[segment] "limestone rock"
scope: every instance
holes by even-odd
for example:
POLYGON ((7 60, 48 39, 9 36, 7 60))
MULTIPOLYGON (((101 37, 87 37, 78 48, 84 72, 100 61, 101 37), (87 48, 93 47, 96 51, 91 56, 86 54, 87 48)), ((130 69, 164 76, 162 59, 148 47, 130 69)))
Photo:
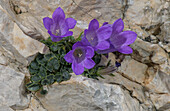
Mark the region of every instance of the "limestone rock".
POLYGON ((128 79, 122 76, 121 74, 114 72, 113 75, 114 73, 114 77, 109 75, 101 75, 106 79, 101 79, 99 80, 105 83, 112 84, 117 84, 121 86, 123 87, 121 88, 125 88, 133 94, 130 96, 133 96, 140 100, 140 101, 144 103, 146 100, 145 94, 144 94, 142 85, 136 83, 131 81, 128 79))
POLYGON ((164 111, 170 109, 170 94, 151 94, 150 97, 153 102, 153 103, 159 111, 164 111))
MULTIPOLYGON (((38 52, 43 53, 44 51, 45 45, 31 38, 24 34, 20 28, 19 28, 17 24, 13 22, 6 12, 5 12, 3 8, 2 10, 0 7, 0 15, 1 13, 0 21, 0 25, 1 23, 0 28, 0 33, 2 33, 1 39, 3 39, 5 43, 1 43, 4 44, 11 44, 19 53, 21 55, 26 58, 35 54, 38 52)), ((10 47, 8 46, 7 46, 5 47, 10 47)))
POLYGON ((168 61, 167 61, 163 64, 160 65, 160 70, 165 73, 169 75, 170 75, 170 59, 169 57, 168 61))
POLYGON ((149 42, 145 42, 140 39, 136 39, 136 41, 131 45, 132 47, 135 51, 133 54, 134 58, 142 62, 147 63, 151 62, 151 61, 157 64, 161 64, 165 63, 168 59, 168 57, 164 50, 158 45, 156 44, 150 44, 149 42), (151 55, 151 60, 150 58, 151 55))
POLYGON ((7 106, 1 106, 0 104, 0 111, 14 111, 14 110, 7 106))
POLYGON ((145 78, 145 74, 148 67, 148 66, 137 61, 134 61, 136 60, 130 58, 130 56, 126 56, 122 63, 121 62, 121 67, 117 70, 125 76, 129 78, 134 81, 141 83, 143 83, 145 78))
MULTIPOLYGON (((162 93, 168 93, 170 92, 169 88, 170 90, 170 86, 169 84, 170 80, 170 76, 158 70, 156 72, 152 71, 150 71, 149 76, 149 77, 145 82, 145 87, 149 89, 151 92, 162 93)), ((152 70, 154 69, 149 69, 152 70)))
POLYGON ((6 59, 1 51, 1 48, 0 51, 0 64, 2 65, 6 65, 7 64, 7 60, 6 59))
POLYGON ((43 96, 38 96, 38 97, 40 101, 47 110, 52 111, 56 111, 58 110, 63 111, 67 111, 71 110, 76 111, 122 111, 144 111, 140 105, 138 101, 133 98, 126 92, 119 87, 121 86, 116 85, 106 84, 102 84, 99 82, 91 80, 81 76, 75 76, 77 77, 73 77, 70 81, 64 82, 60 84, 56 84, 52 85, 49 89, 48 93, 46 96, 42 97, 43 96))
POLYGON ((23 83, 24 83, 24 79, 25 75, 21 73, 14 70, 7 66, 0 65, 0 90, 1 88, 0 95, 0 105, 5 106, 9 106, 15 109, 22 108, 24 108, 28 106, 29 100, 28 98, 27 98, 22 95, 24 92, 23 93, 24 88, 23 83))
POLYGON ((29 108, 22 110, 15 110, 18 111, 46 111, 48 110, 44 109, 40 103, 40 101, 39 103, 37 99, 36 101, 36 99, 32 97, 29 105, 29 108))
POLYGON ((42 39, 49 37, 48 33, 44 27, 41 19, 47 16, 51 16, 55 9, 60 6, 62 8, 63 8, 67 16, 70 17, 76 18, 78 24, 74 30, 73 28, 74 34, 76 37, 84 30, 81 30, 87 28, 88 24, 93 18, 97 18, 100 22, 101 24, 106 21, 113 23, 113 21, 123 16, 122 11, 124 2, 119 0, 106 1, 96 0, 98 1, 76 0, 63 0, 65 1, 59 0, 36 0, 32 1, 24 0, 17 1, 19 0, 2 0, 1 2, 2 6, 16 21, 19 26, 23 31, 25 33, 31 37, 35 39, 42 39), (103 7, 107 5, 107 8, 103 7))

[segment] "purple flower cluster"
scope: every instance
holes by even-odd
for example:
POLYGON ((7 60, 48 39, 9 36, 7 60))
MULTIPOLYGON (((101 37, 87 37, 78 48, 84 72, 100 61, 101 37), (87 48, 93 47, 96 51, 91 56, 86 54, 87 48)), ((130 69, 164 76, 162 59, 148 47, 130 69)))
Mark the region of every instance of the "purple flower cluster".
MULTIPOLYGON (((122 19, 120 19, 116 20, 113 24, 108 24, 106 21, 100 28, 97 19, 93 19, 90 23, 88 29, 84 30, 84 35, 80 41, 76 43, 72 46, 72 50, 67 53, 64 58, 67 62, 72 63, 72 67, 73 71, 76 75, 82 74, 84 72, 84 68, 90 69, 94 67, 96 63, 91 59, 94 55, 94 51, 95 51, 100 54, 108 54, 106 53, 117 51, 124 54, 129 54, 133 52, 133 51, 128 45, 132 44, 136 39, 137 38, 137 34, 135 32, 131 31, 123 31, 124 27, 124 23, 123 23, 122 19)), ((54 12, 52 16, 52 18, 46 17, 43 19, 44 25, 51 37, 52 41, 56 42, 61 40, 64 37, 70 36, 74 33, 68 30, 71 29, 76 25, 76 20, 72 19, 74 18, 69 18, 65 19, 65 15, 63 10, 59 7, 54 12)))

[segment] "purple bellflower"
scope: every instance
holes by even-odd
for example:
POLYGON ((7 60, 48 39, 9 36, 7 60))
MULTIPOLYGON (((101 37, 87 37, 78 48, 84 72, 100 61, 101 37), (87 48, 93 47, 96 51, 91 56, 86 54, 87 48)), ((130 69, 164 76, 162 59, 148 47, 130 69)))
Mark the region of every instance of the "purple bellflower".
POLYGON ((114 25, 111 25, 106 22, 102 25, 105 26, 111 26, 112 28, 112 33, 109 39, 106 40, 110 43, 110 47, 108 49, 104 50, 98 50, 97 52, 101 54, 103 54, 111 52, 117 51, 124 54, 129 54, 133 52, 133 50, 128 45, 132 44, 136 39, 137 38, 137 34, 135 32, 131 31, 123 31, 124 27, 124 24, 121 18, 117 20, 112 24, 114 25))
POLYGON ((107 41, 106 41, 110 36, 112 32, 112 28, 110 26, 106 25, 102 26, 99 28, 99 24, 97 20, 95 19, 93 19, 90 23, 88 29, 87 28, 84 32, 84 37, 82 38, 82 42, 85 44, 93 47, 95 51, 98 50, 104 50, 109 48, 110 47, 110 43, 107 41))
POLYGON ((55 42, 59 41, 64 37, 70 36, 74 33, 71 31, 69 31, 69 29, 73 29, 74 28, 76 24, 76 20, 75 20, 72 18, 65 18, 65 14, 63 10, 59 7, 60 8, 57 8, 54 12, 52 16, 52 18, 47 17, 43 18, 43 23, 45 27, 48 31, 49 35, 50 33, 51 39, 51 40, 55 42))
POLYGON ((72 63, 72 68, 73 72, 77 75, 82 74, 84 72, 84 68, 90 69, 94 67, 95 66, 95 62, 91 59, 94 55, 94 49, 90 46, 86 46, 81 42, 76 42, 73 46, 71 51, 70 51, 66 54, 64 58, 67 62, 72 63))

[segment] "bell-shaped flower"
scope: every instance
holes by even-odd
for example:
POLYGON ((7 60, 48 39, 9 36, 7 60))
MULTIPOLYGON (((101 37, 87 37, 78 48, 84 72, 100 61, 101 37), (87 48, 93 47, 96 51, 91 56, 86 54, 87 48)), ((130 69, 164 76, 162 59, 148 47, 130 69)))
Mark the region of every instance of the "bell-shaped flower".
POLYGON ((107 40, 110 44, 110 48, 105 50, 98 50, 97 52, 101 54, 103 54, 111 52, 117 51, 124 54, 129 54, 133 52, 133 50, 128 45, 132 44, 136 39, 137 38, 137 34, 135 32, 131 31, 123 31, 124 27, 124 23, 123 23, 122 19, 119 19, 115 21, 112 26, 109 24, 105 23, 102 25, 111 26, 112 28, 112 33, 109 39, 107 40))
POLYGON ((72 63, 72 68, 73 72, 77 75, 82 74, 84 72, 84 68, 90 69, 94 67, 95 66, 95 62, 91 59, 94 55, 94 50, 91 46, 87 46, 85 45, 81 42, 76 42, 73 46, 71 51, 68 52, 64 57, 64 58, 67 62, 72 63))
POLYGON ((76 24, 76 20, 75 20, 72 18, 65 18, 65 14, 63 10, 59 7, 60 8, 57 8, 54 12, 52 16, 52 18, 47 17, 43 18, 43 23, 45 27, 48 31, 48 32, 50 35, 51 36, 51 40, 55 42, 60 41, 63 37, 72 36, 73 32, 71 31, 69 31, 69 29, 73 29, 74 28, 76 24))
POLYGON ((84 32, 84 38, 83 36, 82 41, 84 44, 92 46, 94 49, 95 50, 104 50, 109 48, 110 47, 110 43, 107 41, 106 41, 110 36, 112 32, 112 28, 111 27, 106 25, 105 26, 101 26, 99 29, 99 24, 97 20, 95 19, 93 19, 90 23, 88 29, 87 28, 84 32))

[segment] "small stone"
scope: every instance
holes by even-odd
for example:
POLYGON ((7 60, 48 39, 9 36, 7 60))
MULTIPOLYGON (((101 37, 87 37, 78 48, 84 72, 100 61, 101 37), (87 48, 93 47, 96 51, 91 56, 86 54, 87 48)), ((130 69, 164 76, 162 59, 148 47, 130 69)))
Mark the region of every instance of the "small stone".
POLYGON ((122 61, 121 66, 122 67, 119 67, 118 71, 128 78, 132 80, 133 81, 140 82, 138 83, 143 83, 145 79, 145 74, 148 67, 148 66, 139 62, 134 60, 133 58, 132 60, 130 56, 126 56, 124 60, 122 61))

